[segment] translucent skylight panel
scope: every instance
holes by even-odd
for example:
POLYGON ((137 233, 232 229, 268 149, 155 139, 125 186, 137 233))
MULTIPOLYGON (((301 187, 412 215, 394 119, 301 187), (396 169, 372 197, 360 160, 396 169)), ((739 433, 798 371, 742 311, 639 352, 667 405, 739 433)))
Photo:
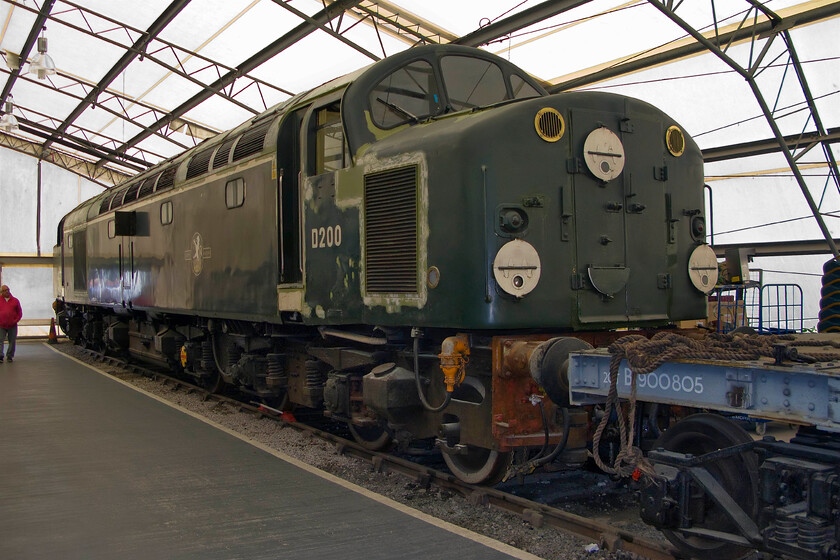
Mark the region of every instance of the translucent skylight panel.
POLYGON ((321 31, 317 31, 309 36, 293 45, 264 64, 251 74, 256 77, 281 86, 293 92, 302 92, 317 86, 325 82, 373 63, 371 59, 346 46, 337 39, 321 31))

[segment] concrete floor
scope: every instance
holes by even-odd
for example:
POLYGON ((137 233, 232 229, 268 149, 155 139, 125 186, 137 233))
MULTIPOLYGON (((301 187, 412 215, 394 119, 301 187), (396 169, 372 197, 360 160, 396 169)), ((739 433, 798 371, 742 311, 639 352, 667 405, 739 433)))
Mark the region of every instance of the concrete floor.
POLYGON ((478 542, 482 538, 444 523, 433 524, 397 503, 375 500, 361 490, 325 479, 316 470, 293 464, 174 407, 154 399, 61 354, 40 342, 20 341, 15 362, 0 364, 0 559, 108 559, 193 558, 205 560, 239 558, 385 559, 486 560, 535 557, 494 541, 478 542))

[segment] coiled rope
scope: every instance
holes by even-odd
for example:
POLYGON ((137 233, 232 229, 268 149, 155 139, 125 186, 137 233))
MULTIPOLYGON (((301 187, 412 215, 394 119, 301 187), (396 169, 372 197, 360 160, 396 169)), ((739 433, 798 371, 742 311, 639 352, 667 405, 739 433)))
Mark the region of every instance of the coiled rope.
POLYGON ((592 456, 595 462, 604 472, 621 476, 630 476, 637 468, 645 475, 653 475, 653 467, 644 457, 641 450, 633 445, 637 386, 637 377, 654 371, 665 362, 680 359, 730 360, 747 361, 774 356, 774 345, 782 341, 792 341, 795 337, 788 335, 752 335, 710 334, 700 341, 671 332, 661 332, 649 339, 639 335, 629 335, 619 339, 609 346, 610 358, 610 385, 604 412, 594 434, 592 456), (598 451, 602 435, 614 411, 617 418, 620 437, 620 449, 612 465, 606 465, 602 460, 598 451), (626 360, 632 373, 631 391, 626 416, 618 396, 617 386, 619 367, 622 360, 626 360))

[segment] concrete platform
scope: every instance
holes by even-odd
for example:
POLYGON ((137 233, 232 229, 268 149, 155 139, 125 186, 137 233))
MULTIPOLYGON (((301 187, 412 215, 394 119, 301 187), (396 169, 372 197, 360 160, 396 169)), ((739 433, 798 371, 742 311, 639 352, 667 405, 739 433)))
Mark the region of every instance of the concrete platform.
POLYGON ((383 559, 488 560, 536 557, 430 517, 247 441, 231 432, 107 376, 38 342, 19 341, 15 363, 0 363, 0 559, 147 559, 156 558, 235 559, 383 559))

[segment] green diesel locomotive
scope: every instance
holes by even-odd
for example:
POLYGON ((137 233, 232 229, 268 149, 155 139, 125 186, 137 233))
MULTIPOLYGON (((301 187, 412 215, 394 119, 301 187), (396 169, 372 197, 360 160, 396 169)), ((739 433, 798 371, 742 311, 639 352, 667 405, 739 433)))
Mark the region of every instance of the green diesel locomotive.
POLYGON ((707 269, 701 151, 673 120, 649 104, 623 96, 588 91, 549 95, 537 81, 507 61, 477 49, 447 45, 416 47, 304 93, 83 203, 60 221, 56 250, 56 305, 59 327, 77 342, 174 367, 212 389, 231 384, 279 407, 315 407, 336 421, 348 423, 356 439, 371 447, 434 440, 456 476, 474 483, 493 482, 503 475, 514 455, 534 466, 551 461, 580 462, 585 455, 586 421, 569 408, 564 366, 569 351, 610 340, 618 328, 659 328, 706 315, 705 292, 713 287, 717 274, 707 269))

